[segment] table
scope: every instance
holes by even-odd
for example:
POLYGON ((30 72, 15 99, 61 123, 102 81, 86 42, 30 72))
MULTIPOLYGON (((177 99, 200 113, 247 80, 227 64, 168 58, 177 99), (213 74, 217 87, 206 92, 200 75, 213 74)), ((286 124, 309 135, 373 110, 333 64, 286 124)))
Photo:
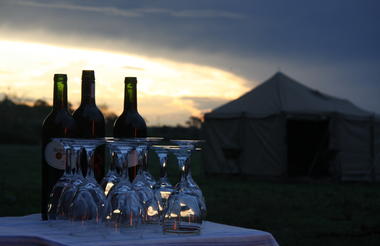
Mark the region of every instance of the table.
POLYGON ((82 226, 78 223, 61 223, 57 221, 40 221, 40 214, 33 214, 28 216, 18 217, 0 217, 0 246, 67 246, 81 245, 86 246, 108 245, 112 246, 163 245, 172 246, 176 245, 187 246, 204 246, 208 245, 215 246, 278 246, 277 242, 270 233, 262 231, 231 226, 205 221, 202 226, 202 230, 200 235, 187 235, 163 234, 160 227, 156 225, 142 225, 137 230, 130 229, 123 231, 117 231, 103 228, 97 230, 82 226))

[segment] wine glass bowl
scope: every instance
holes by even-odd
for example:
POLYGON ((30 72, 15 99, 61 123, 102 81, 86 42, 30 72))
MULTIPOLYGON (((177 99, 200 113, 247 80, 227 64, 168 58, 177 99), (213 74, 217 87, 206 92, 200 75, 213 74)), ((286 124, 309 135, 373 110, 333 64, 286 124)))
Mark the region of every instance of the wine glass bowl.
POLYGON ((101 187, 97 182, 94 175, 94 168, 93 155, 96 148, 97 147, 105 143, 103 139, 77 139, 76 143, 81 145, 85 151, 86 155, 87 165, 87 176, 83 179, 84 181, 78 188, 72 201, 69 208, 69 218, 73 220, 94 220, 97 224, 102 220, 106 214, 106 212, 109 208, 108 202, 101 187))
MULTIPOLYGON (((181 144, 177 147, 171 147, 170 150, 177 158, 177 162, 180 170, 180 177, 178 182, 175 187, 176 191, 192 195, 196 197, 200 208, 203 219, 206 215, 206 205, 203 194, 199 186, 196 184, 191 175, 190 164, 189 160, 193 151, 196 149, 193 144, 201 142, 197 140, 180 140, 181 143, 187 143, 185 144, 181 144)), ((176 140, 172 141, 175 142, 176 140)))
POLYGON ((111 209, 110 214, 106 217, 107 223, 111 225, 116 228, 125 227, 137 227, 141 222, 143 215, 144 208, 136 191, 130 189, 125 186, 123 186, 113 192, 111 196, 108 197, 110 203, 111 209))
POLYGON ((202 223, 202 216, 197 197, 183 192, 176 192, 171 195, 168 200, 168 204, 167 208, 164 213, 163 218, 163 233, 189 234, 198 234, 200 231, 202 223))
POLYGON ((68 212, 68 217, 73 221, 81 221, 83 222, 89 220, 93 220, 96 222, 98 222, 101 216, 100 217, 100 212, 91 192, 85 188, 81 187, 76 193, 70 205, 68 212))
POLYGON ((109 224, 116 228, 125 227, 135 227, 142 222, 144 207, 137 191, 133 187, 129 179, 128 170, 128 156, 134 148, 127 141, 113 140, 107 143, 109 148, 113 151, 116 164, 122 171, 120 181, 114 185, 107 195, 107 199, 110 205, 110 212, 107 218, 108 224, 109 224))

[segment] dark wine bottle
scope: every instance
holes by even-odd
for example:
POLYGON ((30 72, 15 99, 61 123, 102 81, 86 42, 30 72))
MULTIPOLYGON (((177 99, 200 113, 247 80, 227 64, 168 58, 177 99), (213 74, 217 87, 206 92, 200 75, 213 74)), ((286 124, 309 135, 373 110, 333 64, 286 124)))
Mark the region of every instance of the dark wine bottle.
MULTIPOLYGON (((124 138, 147 137, 147 127, 145 121, 142 117, 138 112, 137 107, 137 81, 136 77, 126 77, 125 80, 124 106, 124 109, 122 113, 116 120, 114 125, 113 132, 114 137, 120 138, 124 138)), ((132 157, 129 164, 129 175, 131 183, 135 177, 137 173, 138 168, 137 163, 137 157, 133 158, 133 152, 131 155, 132 157)))
MULTIPOLYGON (((93 70, 84 70, 82 73, 82 86, 81 103, 77 110, 74 112, 73 116, 75 120, 78 127, 78 137, 83 138, 100 138, 105 137, 105 120, 103 115, 96 105, 95 98, 95 78, 93 70)), ((100 146, 102 147, 97 148, 94 154, 94 169, 95 177, 98 182, 104 177, 104 158, 105 146, 100 146)), ((82 163, 82 169, 85 176, 87 170, 86 161, 84 157, 82 163)))
POLYGON ((52 110, 43 122, 42 131, 42 162, 41 203, 41 215, 43 220, 47 220, 47 205, 50 193, 53 187, 62 174, 65 167, 65 161, 66 157, 65 152, 60 144, 51 141, 52 138, 77 137, 77 130, 75 122, 72 116, 68 110, 67 93, 67 76, 64 74, 54 74, 54 85, 53 106, 52 110))

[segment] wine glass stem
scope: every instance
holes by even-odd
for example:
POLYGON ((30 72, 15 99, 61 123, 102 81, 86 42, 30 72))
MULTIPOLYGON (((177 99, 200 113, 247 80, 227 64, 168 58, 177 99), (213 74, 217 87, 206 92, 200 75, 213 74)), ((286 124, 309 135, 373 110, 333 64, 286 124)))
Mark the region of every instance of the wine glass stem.
POLYGON ((167 154, 159 154, 160 168, 160 178, 166 178, 167 176, 167 170, 166 166, 167 162, 167 154))
POLYGON ((191 176, 190 162, 190 158, 187 158, 185 162, 186 162, 185 165, 185 173, 186 177, 191 176))
POLYGON ((137 149, 135 150, 137 155, 137 166, 139 167, 137 173, 140 174, 143 172, 144 168, 144 159, 143 150, 139 148, 135 148, 137 149))
POLYGON ((74 154, 76 165, 75 169, 75 174, 81 176, 79 177, 83 177, 83 175, 81 165, 81 155, 82 151, 81 148, 78 148, 74 149, 74 154))
POLYGON ((180 156, 176 159, 178 159, 178 164, 180 168, 180 181, 185 181, 187 176, 188 167, 187 166, 187 158, 182 156, 180 156))
POLYGON ((147 171, 148 169, 148 154, 147 156, 148 152, 147 149, 144 149, 142 152, 142 167, 143 171, 147 171))
POLYGON ((126 153, 124 158, 123 159, 122 155, 117 155, 117 160, 119 164, 119 166, 121 166, 122 173, 121 177, 124 179, 128 179, 129 181, 128 165, 129 165, 128 161, 128 157, 129 153, 130 152, 126 153))
POLYGON ((67 176, 71 174, 71 170, 72 166, 71 161, 71 152, 69 148, 66 148, 65 151, 66 155, 65 166, 65 170, 63 176, 67 176))
POLYGON ((113 172, 117 169, 116 168, 117 154, 114 152, 113 151, 111 155, 112 157, 110 165, 110 171, 113 172))
POLYGON ((94 176, 94 161, 93 159, 94 149, 86 149, 87 165, 87 172, 86 176, 89 178, 93 178, 94 176))

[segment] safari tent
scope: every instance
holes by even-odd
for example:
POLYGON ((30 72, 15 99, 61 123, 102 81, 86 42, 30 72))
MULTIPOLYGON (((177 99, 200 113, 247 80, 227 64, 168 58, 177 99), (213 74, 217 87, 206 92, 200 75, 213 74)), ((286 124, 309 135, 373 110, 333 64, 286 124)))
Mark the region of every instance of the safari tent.
POLYGON ((317 176, 329 176, 344 181, 380 181, 380 118, 373 113, 361 109, 347 100, 337 98, 307 87, 282 73, 279 72, 246 94, 213 110, 205 115, 205 120, 203 127, 206 140, 204 152, 204 165, 207 173, 241 174, 276 177, 317 176))

